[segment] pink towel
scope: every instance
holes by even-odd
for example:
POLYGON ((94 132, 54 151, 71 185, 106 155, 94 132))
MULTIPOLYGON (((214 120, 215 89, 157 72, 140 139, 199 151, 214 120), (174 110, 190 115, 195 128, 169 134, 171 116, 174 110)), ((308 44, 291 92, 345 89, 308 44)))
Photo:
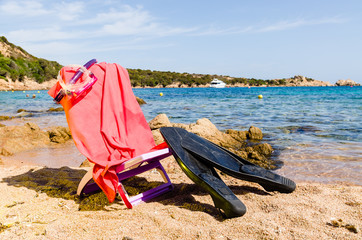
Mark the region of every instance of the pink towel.
MULTIPOLYGON (((110 202, 114 201, 118 184, 118 178, 114 167, 131 158, 150 151, 155 145, 151 131, 139 105, 133 93, 127 70, 117 64, 100 63, 92 66, 90 70, 98 79, 89 91, 76 98, 64 97, 60 102, 64 108, 69 127, 71 131, 74 141, 79 151, 95 164, 93 171, 93 177, 95 181, 106 194, 110 202)), ((69 81, 75 72, 64 66, 66 82, 69 81)), ((48 93, 54 98, 60 87, 58 82, 48 93)))

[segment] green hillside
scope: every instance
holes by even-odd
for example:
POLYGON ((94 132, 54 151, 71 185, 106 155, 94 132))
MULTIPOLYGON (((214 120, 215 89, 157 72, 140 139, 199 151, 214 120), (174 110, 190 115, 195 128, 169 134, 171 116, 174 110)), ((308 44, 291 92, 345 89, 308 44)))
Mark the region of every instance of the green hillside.
POLYGON ((159 85, 166 86, 177 82, 179 85, 196 86, 208 84, 215 78, 223 81, 228 84, 233 85, 240 83, 247 85, 254 86, 270 85, 274 86, 283 85, 286 83, 286 79, 271 80, 267 80, 251 78, 236 78, 227 76, 217 75, 180 73, 174 72, 156 71, 136 69, 127 69, 129 73, 131 81, 133 87, 143 87, 147 86, 152 87, 159 85))
MULTIPOLYGON (((184 86, 197 86, 209 84, 214 78, 218 78, 231 86, 241 84, 244 86, 302 86, 310 83, 314 83, 316 80, 310 78, 306 78, 302 76, 296 76, 291 78, 267 80, 251 78, 240 78, 218 75, 199 74, 181 73, 165 71, 156 71, 136 69, 127 69, 129 73, 132 86, 135 87, 150 87, 161 86, 165 87, 169 85, 184 86)), ((11 43, 2 35, 0 38, 0 79, 8 79, 22 81, 24 80, 25 76, 39 83, 56 78, 58 73, 62 66, 55 61, 50 61, 40 58, 35 57, 28 53, 22 48, 11 43)), ((316 84, 318 85, 325 84, 320 81, 316 84)))
MULTIPOLYGON (((58 63, 54 61, 50 61, 33 56, 20 47, 10 43, 4 36, 0 36, 0 45, 8 49, 7 53, 3 52, 0 52, 0 78, 5 79, 9 78, 13 80, 23 81, 25 76, 34 80, 39 83, 41 83, 57 77, 58 72, 62 66, 58 63)), ((179 85, 194 86, 204 85, 210 83, 213 78, 218 78, 229 84, 242 83, 248 83, 255 86, 262 85, 267 85, 268 81, 257 79, 235 78, 231 78, 227 76, 223 76, 203 74, 195 74, 171 72, 134 69, 127 69, 130 76, 132 87, 154 87, 158 85, 166 86, 177 82, 179 85)))
POLYGON ((0 36, 0 47, 8 49, 7 53, 3 52, 0 52, 0 78, 7 80, 8 77, 9 79, 23 81, 25 76, 34 80, 39 83, 52 79, 56 78, 58 73, 62 66, 58 63, 54 61, 50 61, 32 56, 20 47, 16 46, 8 41, 4 36, 0 36))

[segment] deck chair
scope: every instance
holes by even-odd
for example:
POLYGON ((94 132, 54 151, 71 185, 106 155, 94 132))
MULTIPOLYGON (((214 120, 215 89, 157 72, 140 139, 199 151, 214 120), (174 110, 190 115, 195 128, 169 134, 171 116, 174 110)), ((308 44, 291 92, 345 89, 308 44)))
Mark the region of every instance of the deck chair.
POLYGON ((94 59, 82 66, 67 66, 62 68, 58 75, 58 81, 48 93, 63 106, 71 133, 76 146, 81 153, 94 165, 85 175, 79 184, 77 194, 82 195, 102 190, 111 203, 119 193, 127 208, 131 208, 140 203, 151 199, 173 189, 172 184, 160 161, 172 154, 166 143, 156 146, 151 131, 139 105, 133 93, 127 70, 116 64, 102 63, 96 64, 94 59), (130 198, 124 188, 122 182, 124 180, 155 168, 161 175, 164 181, 162 185, 130 198))
MULTIPOLYGON (((116 170, 119 181, 119 186, 117 190, 121 197, 127 208, 131 208, 143 202, 146 202, 169 191, 173 190, 173 186, 167 174, 160 161, 161 160, 172 155, 170 150, 167 146, 166 148, 143 154, 127 161, 117 167, 116 170), (161 175, 164 181, 163 184, 139 194, 135 196, 130 197, 123 186, 121 182, 124 180, 148 171, 152 170, 156 169, 161 175)), ((91 168, 83 177, 79 183, 77 191, 77 195, 82 196, 100 191, 100 187, 93 181, 93 171, 91 168)))

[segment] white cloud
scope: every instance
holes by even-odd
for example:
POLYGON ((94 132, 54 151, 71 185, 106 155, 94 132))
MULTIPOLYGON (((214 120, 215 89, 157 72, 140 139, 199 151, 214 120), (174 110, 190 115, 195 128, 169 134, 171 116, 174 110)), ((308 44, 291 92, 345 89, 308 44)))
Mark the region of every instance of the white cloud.
POLYGON ((147 12, 140 9, 134 9, 129 7, 126 11, 116 12, 112 11, 107 17, 102 17, 103 14, 98 16, 98 18, 107 19, 107 20, 112 19, 111 21, 107 21, 107 24, 104 25, 102 29, 104 33, 115 35, 130 35, 142 33, 148 33, 156 31, 159 27, 157 23, 153 22, 152 18, 147 12))
POLYGON ((45 15, 50 13, 50 10, 46 9, 40 1, 8 1, 3 4, 1 4, 0 8, 0 12, 3 14, 15 15, 24 16, 31 16, 29 17, 45 15))
POLYGON ((31 17, 42 17, 37 26, 44 26, 44 29, 37 29, 33 35, 29 33, 33 30, 13 29, 9 34, 13 36, 17 36, 21 35, 25 36, 24 41, 39 41, 59 39, 99 37, 110 36, 131 36, 138 37, 142 36, 155 37, 178 35, 187 33, 192 36, 206 36, 229 35, 247 33, 281 31, 306 26, 325 24, 340 23, 344 21, 342 18, 336 17, 313 20, 307 20, 303 19, 283 21, 263 27, 251 26, 246 27, 232 26, 216 26, 204 27, 200 26, 184 27, 173 27, 155 17, 140 5, 134 6, 127 5, 113 0, 103 0, 103 2, 93 1, 89 2, 81 1, 52 1, 40 0, 22 1, 5 0, 0 6, 1 13, 31 17), (83 37, 79 32, 88 32, 83 37))
POLYGON ((216 36, 241 34, 245 33, 266 32, 280 31, 297 28, 299 27, 316 25, 327 24, 342 23, 347 20, 337 17, 332 18, 328 18, 313 20, 307 20, 303 19, 295 20, 283 21, 272 24, 267 26, 261 27, 254 26, 242 27, 229 27, 223 28, 212 26, 208 28, 199 28, 198 30, 194 29, 194 32, 191 33, 192 36, 216 36))
POLYGON ((40 17, 42 19, 31 20, 35 22, 38 21, 37 29, 30 28, 18 29, 13 29, 6 34, 9 38, 18 39, 22 42, 47 41, 84 38, 96 38, 109 36, 152 37, 158 37, 175 35, 195 32, 198 28, 169 27, 166 23, 161 22, 148 11, 139 5, 135 6, 116 4, 104 6, 98 8, 81 1, 74 2, 66 1, 47 4, 46 9, 43 0, 27 2, 8 1, 1 6, 2 10, 7 9, 8 14, 24 15, 40 17))
MULTIPOLYGON (((10 39, 18 44, 24 45, 26 44, 34 46, 39 42, 39 46, 56 41, 66 43, 69 39, 73 42, 80 40, 84 42, 88 42, 96 39, 105 38, 111 39, 112 36, 123 36, 123 41, 127 40, 133 42, 132 48, 136 48, 138 43, 141 49, 150 47, 141 44, 147 39, 164 36, 177 35, 184 33, 195 32, 197 28, 170 27, 165 24, 160 22, 141 6, 118 5, 105 9, 97 14, 87 5, 82 2, 61 2, 47 6, 48 10, 43 12, 44 7, 39 0, 38 4, 34 1, 34 6, 38 6, 40 12, 48 15, 32 20, 30 27, 26 27, 11 29, 5 35, 10 39)), ((8 3, 1 7, 7 6, 12 9, 14 15, 21 13, 19 4, 8 3)))
POLYGON ((22 29, 9 32, 6 36, 10 39, 17 39, 17 42, 42 42, 58 40, 62 40, 74 38, 77 38, 79 33, 73 34, 71 32, 67 32, 63 31, 56 27, 54 28, 32 29, 25 29, 27 30, 22 29))
POLYGON ((117 9, 113 8, 106 12, 97 14, 97 15, 94 19, 90 19, 82 22, 83 24, 88 23, 102 23, 103 25, 99 34, 102 35, 136 35, 159 36, 174 35, 187 32, 191 32, 196 30, 196 28, 183 28, 179 27, 175 28, 170 27, 161 23, 147 11, 140 6, 134 7, 128 5, 124 5, 117 9))
POLYGON ((146 22, 141 19, 126 19, 123 21, 119 21, 112 24, 108 24, 104 25, 100 34, 113 35, 117 35, 150 36, 154 36, 158 37, 165 36, 177 35, 185 33, 195 32, 198 28, 174 28, 162 25, 158 23, 154 22, 146 22))
MULTIPOLYGON (((80 16, 84 11, 86 7, 85 3, 83 2, 61 2, 54 7, 54 14, 56 14, 59 18, 60 19, 66 21, 72 21, 76 20, 81 19, 80 16)), ((89 18, 93 17, 90 14, 89 18)))
POLYGON ((327 24, 342 23, 347 20, 337 17, 329 18, 313 20, 308 20, 302 19, 291 21, 284 21, 278 22, 268 26, 262 27, 250 26, 243 28, 238 27, 220 28, 212 26, 208 29, 201 30, 198 32, 191 35, 197 36, 218 35, 229 35, 246 33, 265 32, 281 31, 306 26, 311 26, 316 25, 327 24))
POLYGON ((242 28, 236 27, 224 28, 220 28, 210 27, 209 29, 201 30, 200 31, 193 34, 191 35, 198 36, 217 35, 228 35, 245 33, 250 32, 254 29, 254 28, 250 26, 248 27, 242 28))
POLYGON ((76 2, 52 2, 40 0, 34 0, 30 1, 7 1, 0 5, 0 10, 2 14, 13 15, 25 17, 42 17, 46 16, 51 23, 58 19, 62 21, 70 21, 78 19, 85 9, 87 5, 83 2, 78 1, 76 2))
POLYGON ((342 23, 346 21, 345 19, 337 18, 339 17, 335 17, 333 18, 329 18, 313 20, 307 20, 303 19, 291 21, 283 21, 270 25, 266 27, 263 27, 257 30, 257 32, 264 32, 279 31, 296 28, 304 26, 308 26, 325 24, 342 23))
POLYGON ((141 22, 151 22, 155 20, 155 19, 148 11, 144 10, 142 6, 137 5, 139 6, 133 7, 128 5, 124 5, 119 7, 119 9, 113 8, 108 12, 98 14, 96 20, 99 21, 109 22, 118 21, 123 21, 127 19, 136 19, 136 21, 141 22))

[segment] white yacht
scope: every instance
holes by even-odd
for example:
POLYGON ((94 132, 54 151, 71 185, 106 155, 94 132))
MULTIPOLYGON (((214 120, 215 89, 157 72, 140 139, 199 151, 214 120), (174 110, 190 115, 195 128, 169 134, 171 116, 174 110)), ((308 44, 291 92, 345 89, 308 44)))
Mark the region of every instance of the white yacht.
POLYGON ((215 79, 212 80, 210 84, 210 87, 213 88, 224 88, 226 86, 226 82, 225 84, 224 82, 220 80, 215 78, 215 79))

